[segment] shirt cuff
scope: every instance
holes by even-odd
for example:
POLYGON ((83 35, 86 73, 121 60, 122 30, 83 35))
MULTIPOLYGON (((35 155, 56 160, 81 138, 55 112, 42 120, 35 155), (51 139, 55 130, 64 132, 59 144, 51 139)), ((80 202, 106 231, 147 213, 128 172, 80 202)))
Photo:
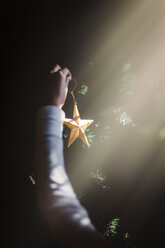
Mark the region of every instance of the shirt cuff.
POLYGON ((64 111, 59 108, 56 106, 44 106, 39 109, 37 115, 37 136, 44 135, 55 135, 61 138, 62 138, 63 126, 65 115, 64 111))

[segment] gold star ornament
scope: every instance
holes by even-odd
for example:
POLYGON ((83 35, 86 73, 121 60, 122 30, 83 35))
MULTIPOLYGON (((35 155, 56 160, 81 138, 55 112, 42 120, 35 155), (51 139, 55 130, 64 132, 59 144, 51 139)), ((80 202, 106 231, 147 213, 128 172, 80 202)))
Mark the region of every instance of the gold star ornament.
POLYGON ((68 143, 68 147, 70 147, 73 142, 79 137, 84 143, 85 144, 89 147, 90 147, 85 133, 85 129, 94 121, 92 120, 82 120, 80 117, 77 105, 75 102, 74 104, 73 119, 70 119, 66 118, 64 122, 64 124, 70 128, 71 130, 69 139, 68 143))

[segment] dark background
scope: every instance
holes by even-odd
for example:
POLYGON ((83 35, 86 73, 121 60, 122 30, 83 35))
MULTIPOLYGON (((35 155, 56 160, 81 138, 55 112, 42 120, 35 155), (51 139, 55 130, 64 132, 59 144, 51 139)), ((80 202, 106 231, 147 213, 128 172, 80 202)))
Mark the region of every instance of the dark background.
MULTIPOLYGON (((57 63, 63 66, 68 66, 77 79, 79 75, 78 70, 81 64, 88 63, 91 59, 86 51, 88 46, 88 42, 92 36, 93 33, 103 26, 104 13, 95 12, 96 5, 101 4, 102 0, 88 1, 30 1, 14 1, 10 3, 7 1, 3 1, 1 7, 1 33, 3 60, 4 67, 2 74, 5 79, 2 89, 2 100, 3 122, 5 119, 2 135, 3 152, 2 175, 3 187, 5 190, 4 198, 2 202, 5 212, 2 212, 5 220, 4 226, 5 234, 5 247, 50 247, 54 242, 48 229, 41 217, 36 202, 35 187, 30 183, 29 176, 34 171, 33 167, 35 131, 35 117, 38 104, 37 98, 42 85, 53 65, 57 63), (90 12, 94 13, 90 19, 90 12), (84 49, 85 53, 79 52, 84 49)), ((122 201, 120 197, 125 198, 127 195, 119 187, 120 183, 116 182, 117 187, 111 195, 112 207, 111 212, 112 216, 121 216, 123 221, 124 230, 132 233, 135 245, 135 247, 159 247, 164 240, 164 194, 162 189, 158 202, 154 206, 153 211, 147 218, 141 213, 140 218, 143 219, 143 226, 139 226, 139 221, 135 211, 124 216, 122 212, 122 201)), ((89 199, 87 198, 84 203, 88 209, 95 224, 102 230, 101 225, 105 225, 108 215, 102 204, 100 207, 98 202, 108 202, 106 194, 95 187, 95 193, 91 185, 89 192, 89 199), (95 210, 98 205, 98 211, 93 211, 92 201, 95 201, 95 210), (102 223, 99 222, 102 217, 102 223)), ((109 6, 109 16, 116 14, 122 3, 127 1, 111 0, 109 6)), ((92 70, 94 71, 99 69, 98 63, 92 70)), ((79 102, 82 110, 87 106, 79 102)), ((69 105, 64 108, 69 113, 70 109, 69 105)), ((67 159, 74 155, 66 153, 67 159)), ((86 104, 90 102, 90 98, 86 97, 86 104)))

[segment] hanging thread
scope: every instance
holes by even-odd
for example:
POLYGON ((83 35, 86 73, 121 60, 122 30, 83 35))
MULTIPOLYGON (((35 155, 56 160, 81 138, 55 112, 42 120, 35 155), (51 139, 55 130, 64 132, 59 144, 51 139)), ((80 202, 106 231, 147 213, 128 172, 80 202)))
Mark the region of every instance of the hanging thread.
POLYGON ((74 85, 75 84, 73 89, 68 91, 70 92, 69 93, 72 95, 74 103, 77 104, 77 101, 74 95, 74 92, 77 86, 77 82, 76 79, 72 78, 71 81, 74 81, 74 85))

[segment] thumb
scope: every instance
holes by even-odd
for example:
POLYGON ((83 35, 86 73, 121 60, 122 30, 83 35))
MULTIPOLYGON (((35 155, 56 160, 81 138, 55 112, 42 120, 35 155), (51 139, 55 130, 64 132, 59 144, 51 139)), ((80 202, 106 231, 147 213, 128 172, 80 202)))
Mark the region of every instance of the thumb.
POLYGON ((66 86, 68 87, 69 82, 71 81, 72 77, 70 75, 66 77, 66 86))

